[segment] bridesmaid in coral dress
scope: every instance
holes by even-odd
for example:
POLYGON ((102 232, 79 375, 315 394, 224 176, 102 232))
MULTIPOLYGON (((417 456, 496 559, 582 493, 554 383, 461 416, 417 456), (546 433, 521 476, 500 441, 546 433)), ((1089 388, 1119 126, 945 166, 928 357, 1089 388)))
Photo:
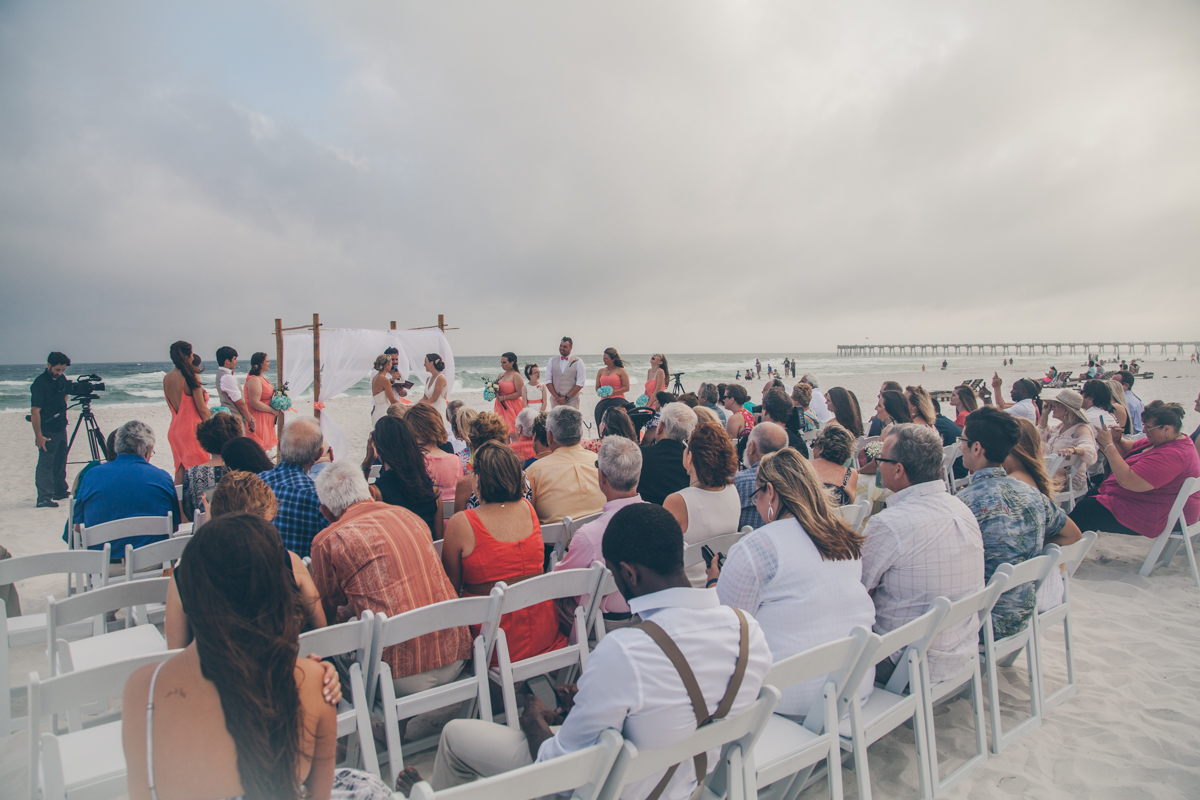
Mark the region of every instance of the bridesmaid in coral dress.
MULTIPOLYGON (((498 581, 510 585, 543 574, 544 549, 539 522, 532 505, 522 497, 523 477, 520 460, 511 449, 497 442, 489 441, 480 446, 474 455, 480 506, 454 515, 446 524, 442 559, 447 576, 463 596, 487 596, 498 581)), ((567 645, 567 638, 560 632, 554 602, 548 601, 502 616, 500 623, 513 661, 552 651, 567 645)))
POLYGON ((269 451, 277 446, 277 434, 276 425, 277 419, 285 413, 274 409, 269 405, 275 389, 266 377, 270 367, 269 356, 264 352, 257 352, 252 355, 250 362, 250 369, 244 384, 244 396, 250 411, 256 423, 255 429, 247 434, 261 445, 264 451, 269 451))
POLYGON ((595 409, 596 428, 598 432, 604 413, 613 405, 624 407, 628 405, 625 396, 630 387, 630 379, 624 367, 624 363, 616 350, 610 347, 603 352, 603 360, 604 366, 597 371, 596 384, 596 390, 598 395, 601 388, 606 386, 612 389, 611 395, 600 399, 595 409))
POLYGON ((500 363, 503 371, 498 380, 499 391, 495 400, 494 411, 506 424, 510 432, 516 429, 515 421, 518 414, 525 406, 524 397, 524 382, 517 370, 517 356, 511 352, 506 352, 501 357, 500 363))
POLYGON ((650 367, 647 373, 647 380, 644 385, 643 393, 649 398, 648 408, 658 409, 656 398, 657 393, 667 391, 670 377, 665 354, 653 354, 651 358, 650 367))
POLYGON ((172 451, 175 473, 175 483, 181 484, 184 469, 205 464, 211 460, 210 456, 200 445, 196 436, 196 425, 210 417, 207 392, 201 386, 196 365, 193 360, 192 344, 184 341, 177 341, 170 346, 170 356, 175 368, 163 378, 163 390, 172 415, 168 433, 168 441, 172 451))

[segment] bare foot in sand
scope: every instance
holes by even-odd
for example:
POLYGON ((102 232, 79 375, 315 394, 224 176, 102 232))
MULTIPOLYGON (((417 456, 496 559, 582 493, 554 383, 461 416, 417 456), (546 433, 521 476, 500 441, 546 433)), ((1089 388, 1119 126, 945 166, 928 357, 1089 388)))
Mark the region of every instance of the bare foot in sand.
POLYGON ((402 772, 398 778, 396 785, 396 790, 406 797, 408 797, 414 785, 422 780, 421 776, 415 767, 407 766, 402 772))

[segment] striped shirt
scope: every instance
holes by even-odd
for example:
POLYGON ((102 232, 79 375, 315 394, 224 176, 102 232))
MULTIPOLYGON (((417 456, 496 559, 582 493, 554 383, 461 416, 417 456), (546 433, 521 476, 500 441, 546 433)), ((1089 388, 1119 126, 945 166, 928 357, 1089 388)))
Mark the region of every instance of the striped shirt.
MULTIPOLYGON (((312 577, 321 597, 327 619, 340 621, 361 615, 363 609, 394 616, 426 605, 458 598, 434 549, 426 524, 408 509, 374 501, 362 501, 349 507, 340 518, 318 534, 312 543, 312 577)), ((383 649, 383 660, 388 663, 394 679, 433 670, 470 657, 471 639, 467 627, 452 627, 383 649)))

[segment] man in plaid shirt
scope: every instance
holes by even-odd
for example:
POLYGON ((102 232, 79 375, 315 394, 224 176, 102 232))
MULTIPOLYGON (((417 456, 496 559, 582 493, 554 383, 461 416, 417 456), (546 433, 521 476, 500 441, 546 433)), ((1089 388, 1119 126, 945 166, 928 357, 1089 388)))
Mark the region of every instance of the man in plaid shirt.
POLYGON ((294 421, 286 426, 279 442, 280 463, 274 469, 260 473, 259 477, 271 488, 278 502, 278 511, 273 523, 279 531, 285 548, 302 557, 309 556, 312 539, 329 524, 320 511, 320 505, 313 479, 308 475, 309 469, 323 456, 325 445, 318 420, 305 417, 294 421))

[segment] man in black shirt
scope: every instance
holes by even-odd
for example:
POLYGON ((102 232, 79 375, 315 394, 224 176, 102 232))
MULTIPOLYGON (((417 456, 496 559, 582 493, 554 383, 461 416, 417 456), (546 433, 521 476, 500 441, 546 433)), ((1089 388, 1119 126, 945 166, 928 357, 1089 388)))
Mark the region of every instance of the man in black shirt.
POLYGON ((66 480, 67 442, 67 381, 63 374, 71 362, 65 354, 56 351, 49 354, 45 371, 34 380, 31 389, 31 421, 39 454, 35 475, 38 508, 59 506, 56 500, 66 499, 69 492, 66 480))

